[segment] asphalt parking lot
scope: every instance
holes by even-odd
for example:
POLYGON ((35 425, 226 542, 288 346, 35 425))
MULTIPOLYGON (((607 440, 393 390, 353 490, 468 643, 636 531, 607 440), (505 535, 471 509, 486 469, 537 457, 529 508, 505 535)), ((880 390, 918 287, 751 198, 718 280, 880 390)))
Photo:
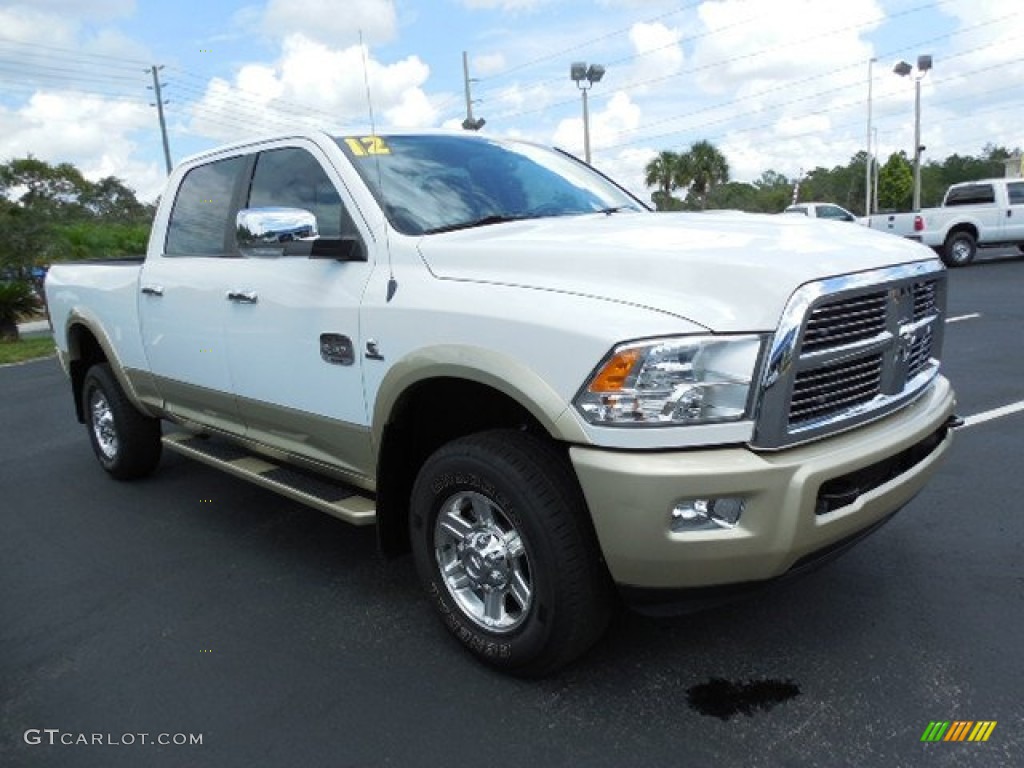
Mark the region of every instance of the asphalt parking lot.
POLYGON ((380 561, 371 530, 352 527, 175 455, 167 455, 155 476, 130 485, 111 481, 96 465, 54 360, 0 368, 0 766, 564 766, 1007 766, 1024 764, 1024 640, 1024 482, 1024 258, 989 260, 951 273, 944 365, 969 424, 959 432, 948 463, 924 492, 882 530, 825 569, 750 600, 674 620, 653 620, 623 613, 597 649, 556 678, 533 683, 504 678, 476 664, 448 638, 418 589, 410 559, 380 561), (996 721, 985 743, 921 742, 930 721, 996 721))

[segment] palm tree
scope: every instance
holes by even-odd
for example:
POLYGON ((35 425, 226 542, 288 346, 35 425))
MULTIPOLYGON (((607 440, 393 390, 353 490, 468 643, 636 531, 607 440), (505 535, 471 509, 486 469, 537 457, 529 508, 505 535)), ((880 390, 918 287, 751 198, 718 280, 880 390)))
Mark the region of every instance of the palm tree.
POLYGON ((0 341, 17 341, 20 335, 18 330, 17 321, 23 317, 28 316, 38 309, 38 302, 31 288, 27 283, 19 281, 0 281, 0 341))
POLYGON ((659 187, 652 195, 652 199, 656 204, 658 209, 662 210, 668 207, 668 202, 671 198, 671 192, 678 187, 678 173, 680 162, 680 157, 678 153, 666 150, 661 152, 648 163, 645 169, 645 184, 649 187, 659 187))
POLYGON ((702 211, 706 206, 708 194, 716 185, 729 181, 729 167, 726 158, 710 141, 702 140, 693 144, 690 149, 683 157, 688 168, 691 182, 690 191, 699 201, 702 211))

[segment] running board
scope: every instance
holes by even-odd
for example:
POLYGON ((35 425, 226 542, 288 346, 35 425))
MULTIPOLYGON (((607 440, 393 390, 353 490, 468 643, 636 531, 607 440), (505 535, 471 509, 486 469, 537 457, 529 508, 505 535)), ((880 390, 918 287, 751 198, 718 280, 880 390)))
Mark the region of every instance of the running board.
POLYGON ((375 501, 356 488, 299 470, 289 465, 275 463, 261 456, 257 456, 234 444, 187 433, 174 433, 162 436, 162 442, 166 448, 273 491, 284 496, 356 525, 367 525, 375 523, 375 501))

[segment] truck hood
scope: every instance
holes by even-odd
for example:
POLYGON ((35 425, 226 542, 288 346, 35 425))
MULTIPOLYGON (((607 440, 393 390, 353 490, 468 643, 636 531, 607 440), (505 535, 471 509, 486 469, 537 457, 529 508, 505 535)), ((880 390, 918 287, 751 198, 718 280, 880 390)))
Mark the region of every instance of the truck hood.
POLYGON ((788 299, 799 286, 818 279, 935 257, 921 245, 854 224, 811 220, 804 217, 723 212, 702 213, 644 213, 622 212, 529 220, 480 227, 424 237, 419 244, 420 253, 433 274, 438 278, 515 286, 598 298, 668 313, 717 332, 773 331, 788 299))

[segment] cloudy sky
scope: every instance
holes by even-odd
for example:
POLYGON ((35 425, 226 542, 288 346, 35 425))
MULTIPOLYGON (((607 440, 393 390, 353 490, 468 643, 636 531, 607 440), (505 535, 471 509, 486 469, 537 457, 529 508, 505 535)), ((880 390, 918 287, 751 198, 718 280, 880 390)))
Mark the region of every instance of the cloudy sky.
POLYGON ((303 123, 341 132, 369 132, 368 87, 377 128, 458 128, 465 116, 462 52, 468 52, 475 114, 486 119, 485 133, 529 138, 583 155, 581 98, 568 73, 573 60, 603 64, 607 75, 590 93, 593 163, 649 199, 642 182, 642 167, 658 150, 684 150, 697 140, 709 139, 725 153, 736 180, 752 181, 769 169, 793 177, 803 169, 841 164, 866 146, 869 70, 874 120, 882 156, 902 148, 912 154, 914 83, 892 73, 894 63, 930 53, 935 67, 921 80, 925 158, 978 153, 987 142, 1014 148, 1024 145, 1024 4, 1018 0, 696 0, 679 3, 648 0, 268 0, 0 0, 0 162, 30 153, 49 162, 71 161, 92 178, 117 175, 148 200, 159 194, 166 174, 149 67, 159 65, 173 161, 222 143, 303 123))

